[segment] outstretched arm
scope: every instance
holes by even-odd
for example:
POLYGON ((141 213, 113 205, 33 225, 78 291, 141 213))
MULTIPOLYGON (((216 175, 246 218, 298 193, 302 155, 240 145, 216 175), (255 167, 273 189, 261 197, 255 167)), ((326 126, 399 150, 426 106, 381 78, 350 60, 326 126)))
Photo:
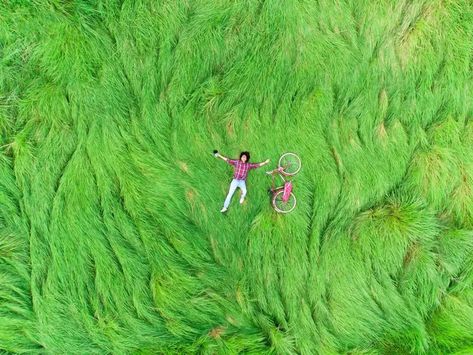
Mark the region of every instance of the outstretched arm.
POLYGON ((219 158, 225 161, 227 161, 230 159, 226 157, 217 152, 216 154, 215 152, 215 157, 219 158))
POLYGON ((233 165, 235 161, 236 160, 233 160, 220 154, 221 153, 216 152, 215 154, 214 152, 215 157, 219 158, 227 162, 228 163, 233 165))
POLYGON ((268 158, 266 161, 259 163, 250 164, 250 168, 256 168, 261 167, 269 163, 270 161, 268 158))

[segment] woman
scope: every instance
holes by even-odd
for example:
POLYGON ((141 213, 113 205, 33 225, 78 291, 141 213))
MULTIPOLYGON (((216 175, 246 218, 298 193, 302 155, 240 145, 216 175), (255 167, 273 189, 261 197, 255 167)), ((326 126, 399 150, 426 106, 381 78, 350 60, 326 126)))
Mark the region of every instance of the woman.
POLYGON ((228 163, 234 166, 234 173, 232 182, 231 182, 229 191, 225 200, 223 208, 221 210, 222 213, 227 211, 232 197, 237 187, 239 187, 242 191, 240 201, 241 205, 244 201, 247 191, 245 182, 250 169, 254 169, 268 164, 270 160, 268 158, 266 161, 259 163, 249 163, 250 158, 250 154, 246 151, 240 153, 240 159, 238 160, 230 159, 218 153, 218 151, 214 150, 214 156, 222 159, 228 163))

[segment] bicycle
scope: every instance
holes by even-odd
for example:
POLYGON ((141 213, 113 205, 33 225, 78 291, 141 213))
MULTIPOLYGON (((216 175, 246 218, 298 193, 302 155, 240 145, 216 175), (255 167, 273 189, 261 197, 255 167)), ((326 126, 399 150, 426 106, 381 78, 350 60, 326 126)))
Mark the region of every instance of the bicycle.
POLYGON ((286 179, 286 177, 291 177, 297 174, 301 168, 301 159, 294 153, 285 153, 280 158, 278 162, 278 168, 267 172, 268 175, 272 175, 272 186, 269 191, 272 195, 271 203, 276 212, 281 213, 289 213, 295 209, 297 202, 295 195, 292 192, 293 186, 292 181, 286 179), (284 183, 284 186, 275 187, 274 181, 276 173, 280 176, 284 183))

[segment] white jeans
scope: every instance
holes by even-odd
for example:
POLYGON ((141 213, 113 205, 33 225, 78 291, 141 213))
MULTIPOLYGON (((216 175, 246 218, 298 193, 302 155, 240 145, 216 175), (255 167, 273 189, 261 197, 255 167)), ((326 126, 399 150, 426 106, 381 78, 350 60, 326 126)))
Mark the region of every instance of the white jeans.
POLYGON ((246 187, 245 180, 241 180, 233 179, 230 185, 230 188, 227 196, 224 203, 224 208, 228 208, 229 205, 232 197, 234 193, 238 186, 242 191, 241 199, 242 197, 243 199, 246 195, 247 191, 246 187))

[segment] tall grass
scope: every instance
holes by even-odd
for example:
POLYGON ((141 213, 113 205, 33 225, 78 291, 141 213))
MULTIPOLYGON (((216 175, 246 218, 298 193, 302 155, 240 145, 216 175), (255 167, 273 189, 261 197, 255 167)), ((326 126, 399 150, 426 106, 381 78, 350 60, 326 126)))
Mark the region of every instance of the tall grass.
POLYGON ((289 354, 468 353, 473 351, 473 116, 471 77, 473 5, 466 0, 430 1, 209 1, 9 1, 0 3, 0 349, 7 353, 118 353, 289 354), (304 167, 294 180, 298 206, 289 216, 278 215, 271 209, 267 192, 270 182, 261 169, 250 172, 247 203, 240 207, 234 200, 227 215, 219 213, 230 181, 231 168, 208 154, 214 147, 230 157, 249 149, 255 162, 270 158, 274 166, 283 151, 299 153, 304 167))

